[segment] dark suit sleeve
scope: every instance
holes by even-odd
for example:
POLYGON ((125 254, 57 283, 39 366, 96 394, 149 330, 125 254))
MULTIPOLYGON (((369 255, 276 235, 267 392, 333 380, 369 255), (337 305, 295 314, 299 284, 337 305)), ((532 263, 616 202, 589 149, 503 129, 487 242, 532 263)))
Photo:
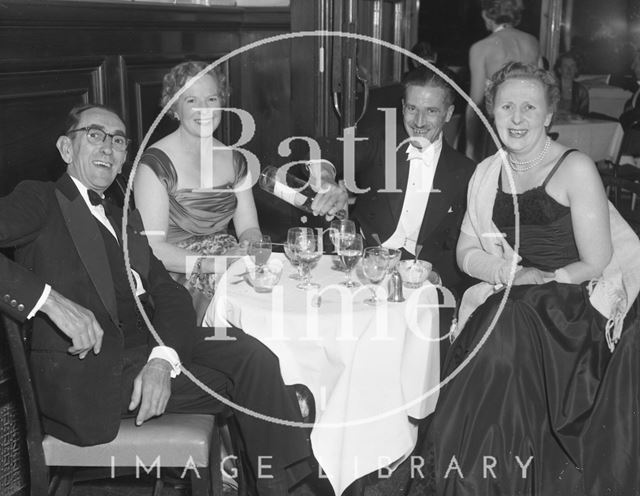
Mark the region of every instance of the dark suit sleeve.
MULTIPOLYGON (((46 198, 48 198, 47 191, 37 182, 24 182, 17 186, 13 192, 7 196, 0 198, 0 247, 8 248, 28 242, 36 237, 39 233, 46 220, 47 212, 46 198)), ((7 313, 19 321, 24 321, 39 299, 45 287, 45 283, 30 271, 9 259, 5 254, 0 253, 0 310, 7 313)))
MULTIPOLYGON (((165 345, 175 349, 183 363, 188 362, 191 352, 191 339, 196 327, 196 315, 189 292, 183 286, 172 279, 161 262, 151 253, 149 273, 145 288, 152 301, 154 309, 153 325, 165 345)), ((152 343, 153 347, 157 343, 152 343)))
MULTIPOLYGON (((180 284, 173 280, 160 260, 155 257, 145 237, 142 233, 144 229, 141 217, 137 210, 129 211, 128 220, 128 246, 133 268, 143 277, 143 284, 153 309, 153 326, 165 346, 173 348, 178 354, 183 363, 188 361, 190 353, 190 338, 193 334, 196 326, 196 316, 191 297, 187 290, 180 284)), ((152 339, 150 346, 157 346, 156 342, 152 339)))
POLYGON ((21 322, 25 321, 27 317, 38 301, 44 290, 45 284, 30 271, 10 260, 4 255, 0 255, 0 311, 8 314, 15 319, 21 322))
MULTIPOLYGON (((635 93, 634 91, 634 95, 625 103, 625 110, 622 114, 619 119, 621 124, 625 130, 637 126, 640 121, 640 96, 636 101, 636 106, 634 107, 632 106, 635 93)), ((635 91, 640 91, 639 89, 635 91)))

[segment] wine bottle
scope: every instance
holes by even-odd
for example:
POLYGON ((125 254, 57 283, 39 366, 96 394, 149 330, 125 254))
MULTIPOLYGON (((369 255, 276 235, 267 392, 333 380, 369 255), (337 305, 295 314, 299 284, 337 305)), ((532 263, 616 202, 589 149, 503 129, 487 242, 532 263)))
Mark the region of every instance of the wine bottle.
MULTIPOLYGON (((313 213, 311 205, 316 193, 308 183, 289 173, 284 169, 278 169, 273 166, 268 166, 261 172, 259 180, 259 186, 264 190, 294 206, 306 212, 313 213)), ((341 220, 346 218, 346 211, 343 208, 333 215, 341 220)))

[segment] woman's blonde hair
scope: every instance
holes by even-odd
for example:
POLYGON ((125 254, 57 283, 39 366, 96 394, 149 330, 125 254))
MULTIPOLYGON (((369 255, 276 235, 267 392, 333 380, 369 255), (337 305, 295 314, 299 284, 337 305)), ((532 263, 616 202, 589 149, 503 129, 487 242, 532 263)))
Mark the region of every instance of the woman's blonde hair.
MULTIPOLYGON (((162 93, 160 104, 163 108, 183 86, 192 78, 207 68, 209 64, 201 61, 187 61, 173 67, 163 78, 162 93)), ((223 105, 226 103, 229 96, 229 91, 225 75, 219 67, 214 67, 205 73, 211 75, 216 81, 218 85, 219 96, 223 105)), ((168 112, 173 117, 175 117, 174 112, 168 112)))

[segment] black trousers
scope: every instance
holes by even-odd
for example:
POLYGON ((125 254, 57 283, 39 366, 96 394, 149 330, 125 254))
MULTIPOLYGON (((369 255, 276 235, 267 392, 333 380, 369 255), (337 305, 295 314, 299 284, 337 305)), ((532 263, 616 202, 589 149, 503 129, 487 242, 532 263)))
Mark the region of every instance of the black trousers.
MULTIPOLYGON (((281 421, 302 422, 301 413, 294 393, 283 384, 278 358, 258 340, 235 328, 228 329, 227 334, 235 341, 213 341, 204 339, 214 334, 214 328, 196 328, 194 337, 193 352, 185 367, 200 381, 213 391, 244 408, 273 419, 265 420, 233 408, 244 441, 253 473, 259 485, 262 477, 267 481, 277 480, 289 488, 310 473, 308 461, 311 454, 307 428, 282 425, 281 421)), ((171 396, 165 411, 172 413, 198 413, 213 414, 221 412, 225 405, 182 373, 172 381, 171 396)), ((147 359, 148 349, 144 347, 126 352, 124 375, 123 413, 127 411, 135 378, 147 359)))

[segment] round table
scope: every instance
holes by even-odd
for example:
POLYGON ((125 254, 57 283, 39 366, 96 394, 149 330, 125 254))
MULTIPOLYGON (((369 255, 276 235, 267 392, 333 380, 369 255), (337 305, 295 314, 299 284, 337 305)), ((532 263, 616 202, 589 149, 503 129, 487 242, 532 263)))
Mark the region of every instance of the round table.
MULTIPOLYGON (((312 279, 321 285, 320 290, 303 290, 296 288, 297 282, 288 276, 295 271, 282 254, 271 254, 284 260, 284 270, 280 282, 271 293, 257 293, 239 274, 246 272, 246 261, 242 259, 230 266, 221 279, 204 321, 209 327, 225 326, 227 322, 260 339, 279 359, 283 378, 286 384, 305 384, 313 394, 316 404, 316 418, 311 434, 312 449, 338 496, 359 477, 383 467, 394 466, 410 454, 416 442, 417 430, 410 417, 421 419, 434 411, 438 393, 440 363, 437 288, 431 284, 415 290, 403 289, 406 301, 399 303, 384 302, 374 307, 363 302, 371 293, 367 286, 349 289, 339 284, 345 278, 344 273, 335 270, 332 257, 324 255, 312 272, 312 279)), ((378 294, 386 297, 386 279, 378 289, 378 294)))

